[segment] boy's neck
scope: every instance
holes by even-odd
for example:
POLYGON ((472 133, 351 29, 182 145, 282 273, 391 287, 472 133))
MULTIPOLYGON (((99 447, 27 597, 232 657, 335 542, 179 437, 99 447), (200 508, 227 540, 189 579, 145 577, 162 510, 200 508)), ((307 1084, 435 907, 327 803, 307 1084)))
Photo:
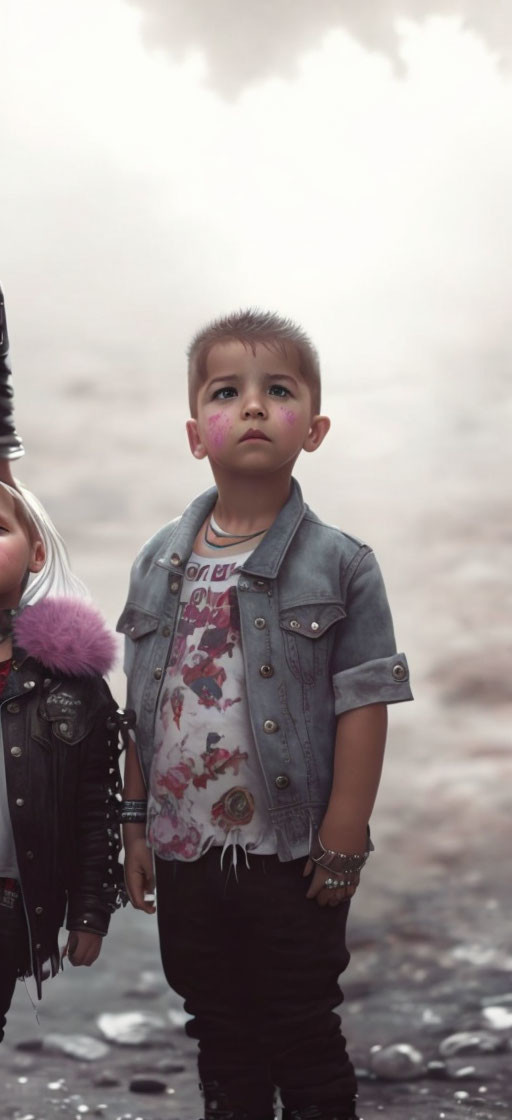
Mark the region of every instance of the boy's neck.
POLYGON ((213 473, 218 491, 218 497, 215 507, 215 516, 224 529, 230 529, 234 532, 251 531, 255 528, 270 527, 289 497, 291 482, 291 475, 289 471, 263 475, 259 474, 227 476, 215 469, 213 473))

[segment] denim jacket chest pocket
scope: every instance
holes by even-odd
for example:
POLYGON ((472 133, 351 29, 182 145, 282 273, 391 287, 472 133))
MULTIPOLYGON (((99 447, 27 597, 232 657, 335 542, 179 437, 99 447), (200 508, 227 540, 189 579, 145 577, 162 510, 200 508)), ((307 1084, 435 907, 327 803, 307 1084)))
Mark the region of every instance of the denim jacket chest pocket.
POLYGON ((149 664, 150 660, 154 636, 159 624, 159 616, 150 612, 135 603, 128 601, 117 624, 117 631, 123 633, 129 641, 125 641, 125 662, 124 666, 126 674, 131 673, 136 670, 137 674, 143 674, 149 664))
POLYGON ((336 625, 347 616, 342 602, 320 602, 299 603, 281 608, 279 615, 279 621, 287 664, 293 675, 305 685, 311 685, 326 672, 329 658, 336 632, 336 625))

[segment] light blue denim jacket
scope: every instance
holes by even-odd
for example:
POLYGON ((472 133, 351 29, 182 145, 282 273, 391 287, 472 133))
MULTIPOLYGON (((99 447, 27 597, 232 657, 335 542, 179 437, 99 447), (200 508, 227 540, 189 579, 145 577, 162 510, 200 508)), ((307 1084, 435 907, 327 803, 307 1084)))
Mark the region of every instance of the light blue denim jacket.
MULTIPOLYGON (((371 548, 320 520, 304 503, 298 482, 292 480, 290 496, 268 533, 244 564, 237 587, 248 700, 255 743, 267 787, 268 801, 280 859, 287 860, 307 854, 312 829, 320 825, 331 791, 337 715, 348 710, 378 702, 394 702, 412 699, 406 658, 396 652, 392 621, 380 571, 371 548)), ((191 502, 182 516, 164 527, 143 546, 133 566, 128 599, 116 628, 126 635, 125 665, 128 681, 128 706, 136 711, 139 759, 148 783, 154 742, 155 717, 179 615, 180 593, 184 572, 197 532, 216 500, 217 492, 213 487, 191 502)))

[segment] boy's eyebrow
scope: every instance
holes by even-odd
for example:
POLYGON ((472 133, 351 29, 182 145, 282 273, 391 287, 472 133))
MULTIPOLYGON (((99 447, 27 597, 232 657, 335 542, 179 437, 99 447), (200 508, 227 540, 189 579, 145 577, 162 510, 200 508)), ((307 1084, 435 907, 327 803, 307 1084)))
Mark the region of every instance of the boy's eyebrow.
MULTIPOLYGON (((219 382, 236 382, 242 380, 245 374, 235 373, 227 373, 224 375, 219 375, 205 383, 209 388, 219 382)), ((296 384, 298 383, 298 379, 292 374, 281 372, 271 372, 263 371, 262 376, 269 380, 288 380, 296 384)))

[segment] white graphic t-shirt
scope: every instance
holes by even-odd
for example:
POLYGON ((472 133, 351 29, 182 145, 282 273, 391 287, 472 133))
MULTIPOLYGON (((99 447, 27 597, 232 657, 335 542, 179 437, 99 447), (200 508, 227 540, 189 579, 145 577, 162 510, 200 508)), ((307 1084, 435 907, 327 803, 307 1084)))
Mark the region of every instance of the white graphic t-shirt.
POLYGON ((148 841, 160 858, 194 861, 211 846, 241 845, 246 850, 270 855, 276 852, 276 843, 267 808, 265 781, 255 747, 248 710, 236 588, 240 569, 250 553, 210 558, 191 553, 183 581, 180 616, 168 666, 160 694, 155 727, 155 745, 148 800, 148 841))

